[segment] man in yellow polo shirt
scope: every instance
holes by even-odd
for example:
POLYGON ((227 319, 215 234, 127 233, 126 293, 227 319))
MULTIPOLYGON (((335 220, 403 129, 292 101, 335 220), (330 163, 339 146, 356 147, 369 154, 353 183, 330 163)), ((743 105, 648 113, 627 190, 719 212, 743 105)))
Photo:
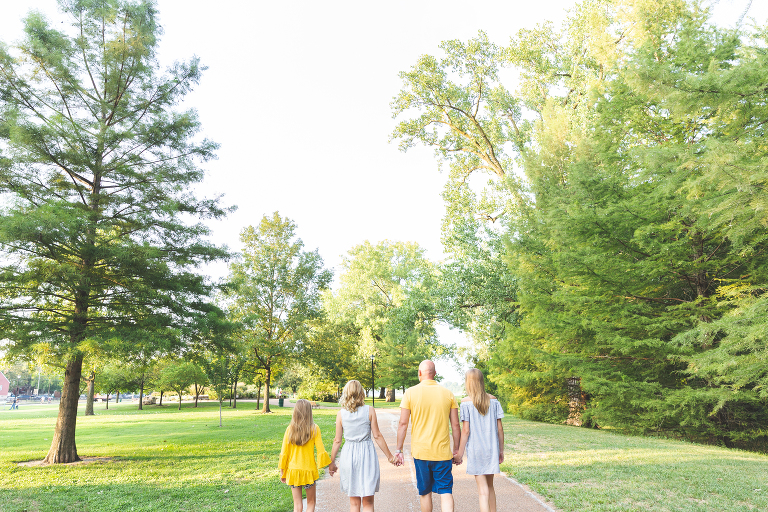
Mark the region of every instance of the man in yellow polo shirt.
POLYGON ((427 359, 419 365, 418 374, 419 384, 406 390, 400 406, 401 414, 398 427, 397 444, 395 455, 399 464, 403 463, 402 450, 407 431, 409 419, 411 423, 411 452, 414 462, 422 512, 432 512, 432 492, 441 496, 441 508, 443 512, 454 512, 452 465, 453 456, 459 445, 460 435, 458 416, 458 407, 453 393, 435 382, 435 364, 427 359), (453 445, 451 445, 451 432, 453 437, 453 445))

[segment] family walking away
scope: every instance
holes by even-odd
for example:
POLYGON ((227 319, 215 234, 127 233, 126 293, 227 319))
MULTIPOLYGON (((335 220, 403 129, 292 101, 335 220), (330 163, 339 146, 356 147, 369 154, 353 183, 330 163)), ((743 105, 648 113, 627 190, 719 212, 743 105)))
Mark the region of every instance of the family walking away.
POLYGON ((435 381, 435 364, 427 359, 418 366, 419 384, 406 390, 401 403, 396 448, 393 456, 380 431, 375 410, 364 404, 365 392, 360 382, 353 380, 346 383, 339 401, 341 408, 336 417, 336 433, 330 458, 323 445, 320 430, 313 422, 311 406, 307 400, 298 400, 290 423, 284 436, 279 465, 281 480, 292 487, 294 512, 302 512, 302 488, 306 490, 307 512, 315 511, 316 494, 315 483, 319 476, 319 468, 327 466, 331 477, 339 472, 341 491, 349 496, 351 512, 372 512, 374 508, 374 495, 380 489, 380 469, 374 441, 390 463, 401 467, 405 461, 403 449, 409 423, 411 427, 411 451, 422 512, 432 512, 432 494, 439 494, 443 512, 454 512, 452 469, 467 457, 467 474, 474 475, 477 484, 480 512, 493 512, 497 510, 493 479, 504 459, 504 437, 501 418, 505 417, 497 398, 485 392, 483 375, 480 370, 472 369, 467 372, 465 384, 467 395, 458 407, 454 394, 435 381), (341 447, 341 454, 337 466, 335 459, 341 447))

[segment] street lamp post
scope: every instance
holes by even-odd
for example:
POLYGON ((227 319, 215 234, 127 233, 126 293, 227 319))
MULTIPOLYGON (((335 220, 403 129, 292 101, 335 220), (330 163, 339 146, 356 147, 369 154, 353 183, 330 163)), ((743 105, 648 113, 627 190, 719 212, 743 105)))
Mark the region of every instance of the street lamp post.
POLYGON ((374 356, 372 353, 370 357, 371 359, 371 365, 372 387, 372 407, 376 408, 375 407, 375 387, 374 366, 374 356))

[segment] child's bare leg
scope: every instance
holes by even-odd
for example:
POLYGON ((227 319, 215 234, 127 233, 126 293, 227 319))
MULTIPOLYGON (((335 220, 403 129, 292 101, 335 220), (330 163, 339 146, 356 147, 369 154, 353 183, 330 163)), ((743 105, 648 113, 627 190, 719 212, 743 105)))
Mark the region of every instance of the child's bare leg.
POLYGON ((497 512, 496 503, 496 497, 493 479, 494 479, 494 475, 492 474, 489 475, 485 475, 487 481, 489 493, 488 491, 489 512, 497 512))
POLYGON ((478 490, 479 508, 480 512, 490 512, 489 503, 489 493, 488 482, 485 475, 475 475, 475 478, 478 490))
POLYGON ((306 494, 307 506, 307 512, 315 512, 316 494, 316 484, 305 489, 306 494))
POLYGON ((303 512, 302 491, 301 487, 291 487, 292 494, 294 507, 294 512, 303 512))
POLYGON ((359 497, 350 497, 350 512, 360 512, 361 508, 361 498, 359 497))
POLYGON ((372 495, 370 496, 366 496, 362 498, 362 508, 363 512, 374 512, 374 496, 372 495))

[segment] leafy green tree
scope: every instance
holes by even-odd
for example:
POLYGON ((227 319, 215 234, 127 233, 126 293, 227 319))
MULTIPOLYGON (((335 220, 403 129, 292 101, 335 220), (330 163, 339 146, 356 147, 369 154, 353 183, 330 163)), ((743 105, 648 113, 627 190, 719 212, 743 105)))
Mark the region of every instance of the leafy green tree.
POLYGON ((173 361, 169 361, 162 369, 159 380, 159 386, 163 389, 171 389, 177 393, 179 400, 179 410, 181 409, 181 405, 184 392, 188 390, 194 384, 201 381, 201 377, 205 375, 204 371, 196 364, 190 361, 182 360, 177 360, 173 361))
POLYGON ((424 54, 409 71, 400 73, 403 87, 391 104, 393 114, 401 119, 392 136, 404 151, 418 144, 433 148, 441 166, 447 164, 449 171, 443 196, 446 204, 446 213, 443 220, 443 244, 449 260, 442 266, 439 287, 435 289, 438 315, 453 326, 470 332, 475 343, 473 354, 487 360, 495 342, 503 336, 504 327, 514 316, 512 302, 515 298, 514 279, 510 276, 502 259, 506 251, 503 241, 504 225, 514 217, 529 214, 531 200, 529 192, 519 176, 519 161, 530 141, 534 123, 524 115, 527 104, 524 97, 515 96, 502 84, 500 72, 509 60, 507 51, 490 42, 483 31, 466 43, 454 39, 441 44, 442 59, 424 54))
POLYGON ((296 393, 302 382, 302 378, 300 372, 300 366, 296 364, 289 366, 283 370, 282 374, 276 382, 276 385, 284 389, 290 389, 292 393, 296 393))
POLYGON ((195 270, 199 264, 225 257, 227 253, 202 239, 209 231, 203 224, 188 225, 188 219, 221 218, 227 212, 214 200, 198 200, 191 191, 204 175, 197 163, 213 159, 216 143, 196 138, 200 125, 194 110, 179 112, 173 109, 198 82, 202 69, 197 59, 173 65, 165 75, 159 72, 156 57, 159 31, 156 8, 151 1, 95 0, 61 0, 60 6, 72 19, 72 29, 51 27, 42 14, 31 12, 25 20, 25 37, 16 48, 0 47, 0 190, 4 197, 0 228, 0 245, 3 255, 0 284, 0 325, 14 355, 33 350, 37 344, 49 344, 52 353, 67 365, 56 428, 45 462, 64 463, 79 460, 75 442, 76 414, 85 340, 99 344, 116 337, 130 343, 149 331, 167 330, 177 344, 181 328, 215 307, 205 300, 211 288, 195 270))
POLYGON ((437 319, 433 293, 437 277, 435 266, 424 256, 424 250, 415 243, 385 241, 375 245, 366 242, 351 249, 343 260, 340 287, 336 293, 328 293, 324 298, 324 307, 329 320, 346 330, 347 347, 357 345, 348 356, 362 376, 360 382, 369 382, 370 355, 378 353, 376 384, 386 387, 399 388, 413 384, 413 370, 421 360, 441 355, 444 348, 436 337, 434 326, 437 319))
POLYGON ((263 412, 270 412, 268 399, 273 375, 293 357, 298 355, 306 338, 309 323, 321 314, 320 294, 328 287, 332 277, 332 272, 323 268, 323 261, 317 250, 310 252, 303 250, 303 242, 295 235, 296 225, 291 219, 281 217, 276 211, 271 217, 265 215, 256 228, 250 226, 243 230, 240 237, 244 247, 242 258, 231 265, 230 309, 233 319, 242 326, 237 335, 240 341, 249 347, 255 364, 265 372, 265 399, 263 412))
POLYGON ((108 409, 109 401, 109 396, 114 393, 117 395, 116 402, 119 402, 119 395, 120 391, 132 391, 134 383, 128 370, 124 365, 114 362, 110 362, 102 366, 99 372, 99 377, 96 386, 99 391, 107 395, 106 404, 106 409, 108 409))
MULTIPOLYGON (((287 368, 280 380, 294 374, 301 384, 307 374, 317 381, 317 374, 321 375, 325 381, 333 383, 338 392, 349 380, 358 380, 366 388, 371 389, 371 382, 370 361, 366 354, 362 354, 359 349, 360 337, 360 331, 352 322, 339 319, 331 320, 327 312, 323 316, 311 324, 311 328, 306 339, 300 364, 305 368, 287 368), (311 368, 308 372, 307 367, 311 368)), ((329 290, 324 296, 324 302, 331 295, 329 290)), ((294 391, 300 386, 296 385, 294 391)))
POLYGON ((230 359, 224 349, 219 349, 215 351, 206 351, 200 358, 202 368, 208 379, 209 384, 213 387, 216 393, 219 404, 219 426, 223 427, 222 418, 222 407, 224 393, 228 386, 230 373, 229 369, 230 359))

